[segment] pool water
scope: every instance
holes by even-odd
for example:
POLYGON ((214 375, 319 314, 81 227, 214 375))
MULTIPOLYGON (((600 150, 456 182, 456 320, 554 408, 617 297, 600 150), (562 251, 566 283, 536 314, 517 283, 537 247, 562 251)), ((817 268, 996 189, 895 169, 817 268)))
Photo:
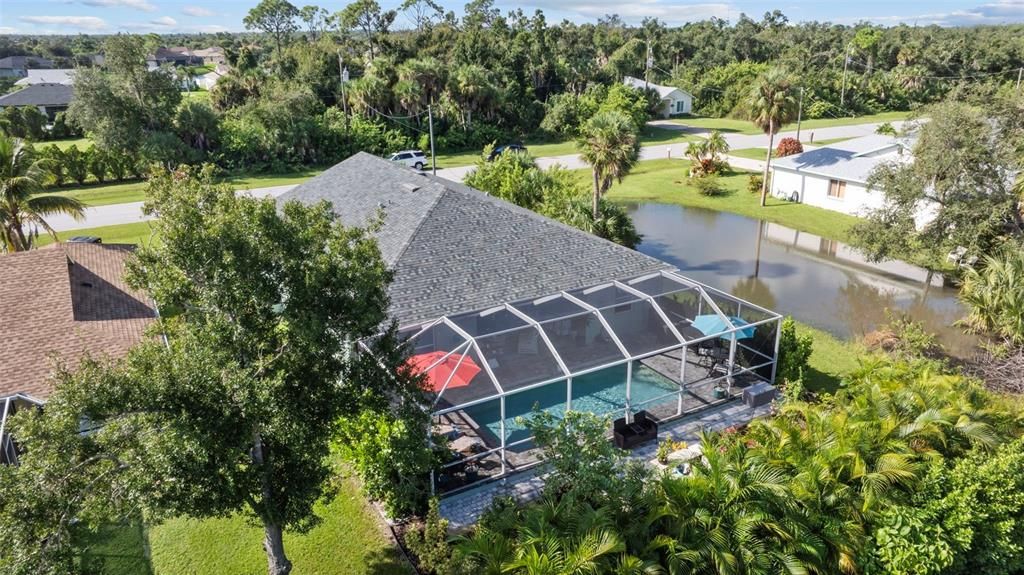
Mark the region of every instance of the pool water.
MULTIPOLYGON (((573 378, 572 410, 589 412, 599 415, 613 414, 617 418, 625 408, 626 386, 626 366, 622 365, 573 378)), ((536 407, 560 418, 564 415, 567 396, 567 384, 563 381, 507 396, 505 427, 508 444, 530 437, 529 430, 515 421, 517 416, 528 416, 536 407)), ((631 404, 635 406, 641 403, 679 390, 678 386, 666 377, 647 367, 637 363, 634 367, 631 389, 631 404)), ((487 443, 499 444, 501 429, 500 400, 494 400, 486 403, 465 408, 467 415, 492 434, 487 443)))

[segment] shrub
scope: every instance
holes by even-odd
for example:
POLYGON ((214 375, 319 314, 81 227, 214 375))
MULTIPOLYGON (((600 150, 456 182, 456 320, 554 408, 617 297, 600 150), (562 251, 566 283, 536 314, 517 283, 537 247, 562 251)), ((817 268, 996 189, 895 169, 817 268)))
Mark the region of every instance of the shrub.
POLYGON ((748 192, 753 193, 760 193, 764 182, 764 177, 760 174, 750 174, 748 177, 747 188, 748 192))
POLYGON ((804 151, 803 147, 800 141, 794 138, 788 138, 788 137, 780 140, 776 149, 775 155, 780 158, 801 153, 804 151))
POLYGON ((420 572, 438 575, 446 575, 452 571, 452 549, 448 542, 448 521, 440 516, 438 498, 430 498, 428 512, 422 527, 418 529, 411 529, 406 536, 406 543, 409 549, 416 557, 418 561, 420 572))
POLYGON ((64 153, 57 145, 52 144, 40 150, 40 156, 49 160, 49 168, 54 177, 53 183, 57 186, 63 185, 66 178, 66 167, 64 153))
POLYGON ((86 155, 74 145, 72 145, 63 151, 65 169, 67 176, 80 185, 84 183, 88 176, 88 164, 86 155))
POLYGON ((726 192, 717 175, 706 175, 704 176, 691 178, 691 182, 696 188, 699 194, 708 197, 714 197, 724 195, 726 192))
POLYGON ((107 154, 94 146, 90 146, 85 153, 87 167, 90 174, 95 178, 97 182, 101 184, 105 182, 109 164, 107 154))
POLYGON ((1024 278, 1024 249, 1014 246, 994 256, 985 257, 981 266, 967 269, 960 294, 961 301, 967 306, 969 313, 963 322, 969 331, 998 338, 1017 346, 1024 346, 1024 278))
POLYGON ((777 378, 784 382, 797 382, 802 381, 804 373, 809 365, 809 359, 813 350, 813 338, 808 334, 801 335, 796 332, 796 323, 790 316, 783 320, 780 331, 777 378))
POLYGON ((876 128, 875 133, 877 134, 884 135, 897 136, 897 131, 893 125, 889 122, 884 122, 876 128))
POLYGON ((836 105, 823 100, 817 100, 806 107, 806 117, 812 119, 818 119, 826 117, 836 117, 840 115, 841 109, 836 105))
POLYGON ((664 465, 668 464, 669 459, 668 458, 672 452, 684 449, 688 446, 685 441, 678 441, 674 440, 670 437, 666 437, 663 441, 659 443, 656 454, 658 462, 664 465))

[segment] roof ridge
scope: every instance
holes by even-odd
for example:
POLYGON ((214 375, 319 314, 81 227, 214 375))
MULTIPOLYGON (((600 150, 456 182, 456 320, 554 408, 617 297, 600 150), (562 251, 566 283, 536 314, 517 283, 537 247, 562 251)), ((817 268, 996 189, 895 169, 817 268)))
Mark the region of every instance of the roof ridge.
POLYGON ((436 196, 423 212, 422 216, 418 220, 412 233, 408 234, 405 240, 400 246, 396 253, 394 260, 396 262, 400 261, 402 257, 413 242, 412 241, 420 232, 424 223, 429 219, 428 216, 437 206, 443 197, 451 190, 446 186, 442 186, 442 190, 436 196))

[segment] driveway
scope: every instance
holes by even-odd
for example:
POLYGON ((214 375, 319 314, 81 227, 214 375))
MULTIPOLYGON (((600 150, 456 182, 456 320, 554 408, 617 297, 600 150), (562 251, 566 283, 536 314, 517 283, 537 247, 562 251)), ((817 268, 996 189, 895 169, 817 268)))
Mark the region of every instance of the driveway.
MULTIPOLYGON (((59 215, 47 220, 56 231, 65 231, 138 222, 151 219, 141 213, 142 202, 135 202, 87 208, 83 221, 76 221, 67 216, 59 215)), ((859 137, 874 134, 879 123, 819 128, 813 131, 803 130, 804 134, 812 131, 816 140, 859 137)), ((641 148, 640 161, 684 157, 688 143, 679 143, 654 145, 641 148)), ((724 133, 731 149, 765 148, 769 145, 767 135, 747 135, 724 133)), ((578 154, 536 158, 537 166, 547 168, 557 164, 569 169, 579 169, 588 167, 578 154)), ((295 184, 271 187, 240 190, 238 194, 248 194, 258 197, 277 197, 295 187, 295 184)), ((462 182, 473 166, 462 166, 437 170, 437 176, 456 182, 462 182)), ((764 162, 729 155, 728 161, 735 167, 755 171, 763 170, 764 162)), ((665 121, 651 121, 651 125, 673 129, 706 137, 708 130, 696 129, 665 121)), ((786 131, 777 135, 776 142, 783 137, 796 137, 796 131, 786 131)), ((896 129, 900 129, 902 122, 891 122, 896 129)))

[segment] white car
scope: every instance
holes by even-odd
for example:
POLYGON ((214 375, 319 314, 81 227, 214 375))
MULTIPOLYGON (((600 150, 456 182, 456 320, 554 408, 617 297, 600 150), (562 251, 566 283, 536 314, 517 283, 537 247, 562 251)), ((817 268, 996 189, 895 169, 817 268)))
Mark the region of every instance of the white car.
POLYGON ((402 163, 418 170, 422 170, 426 164, 427 160, 425 153, 419 150, 408 150, 395 153, 390 156, 390 161, 402 163))

